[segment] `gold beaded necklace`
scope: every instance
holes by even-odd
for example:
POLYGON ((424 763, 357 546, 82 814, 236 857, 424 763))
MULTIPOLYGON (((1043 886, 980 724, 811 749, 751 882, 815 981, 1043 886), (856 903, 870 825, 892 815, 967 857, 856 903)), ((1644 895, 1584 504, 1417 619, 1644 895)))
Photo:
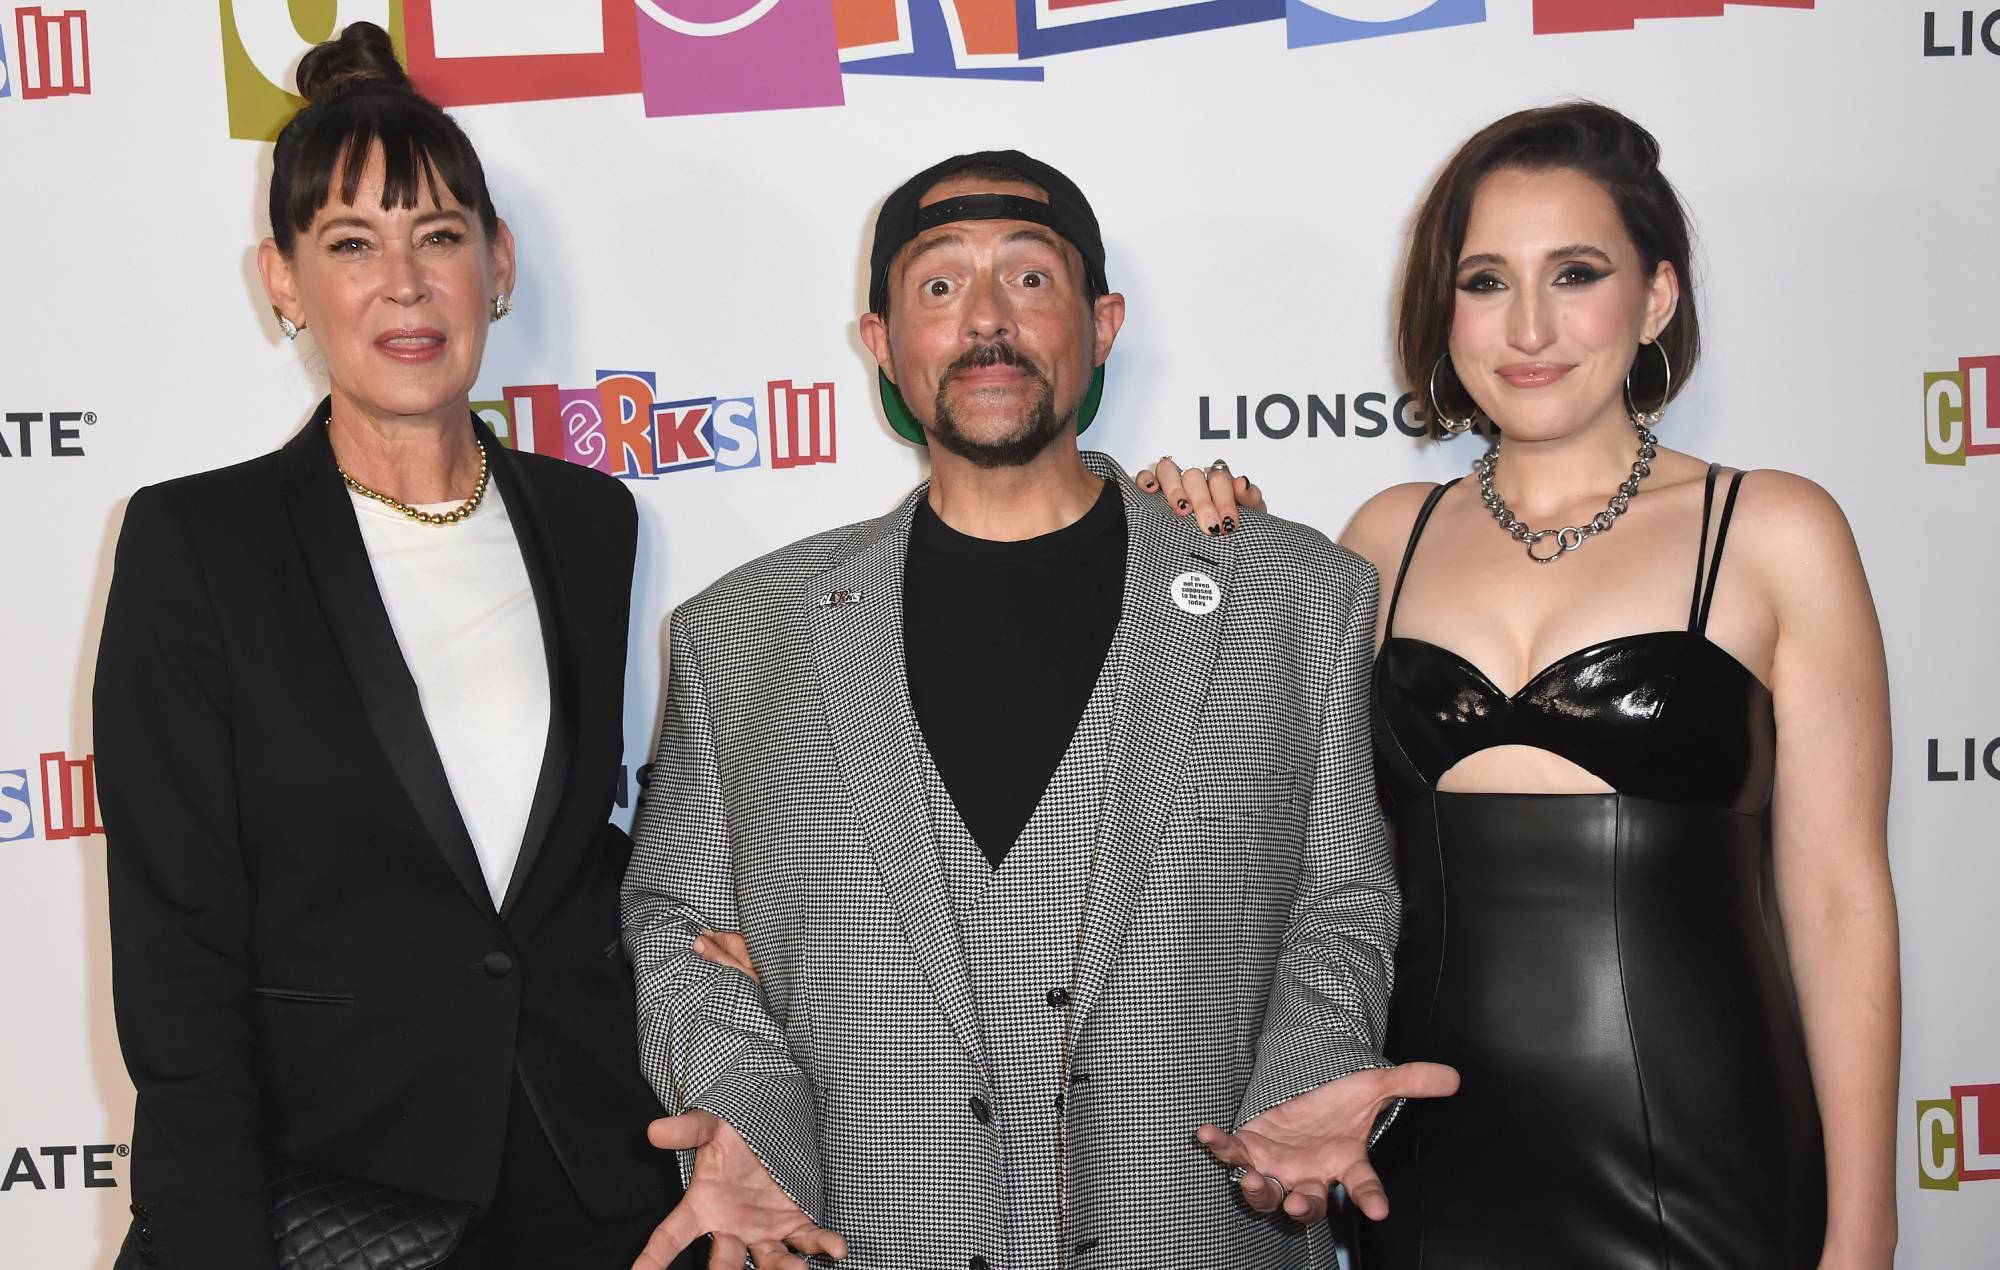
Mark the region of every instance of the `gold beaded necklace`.
POLYGON ((489 474, 488 456, 483 446, 476 443, 480 456, 479 469, 474 491, 462 504, 447 511, 438 513, 426 512, 362 484, 350 474, 336 461, 336 468, 348 488, 358 495, 381 503, 422 524, 440 526, 458 523, 470 517, 479 507, 488 488, 489 474))

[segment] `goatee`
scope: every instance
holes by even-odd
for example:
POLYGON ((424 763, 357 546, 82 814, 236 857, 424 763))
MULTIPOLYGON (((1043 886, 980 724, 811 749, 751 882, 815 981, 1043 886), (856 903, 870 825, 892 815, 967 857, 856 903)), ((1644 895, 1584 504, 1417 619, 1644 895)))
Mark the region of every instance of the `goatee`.
POLYGON ((935 400, 931 442, 983 468, 1022 466, 1034 460, 1069 426, 1069 419, 1058 417, 1054 409, 1052 384, 1041 369, 1003 342, 972 348, 953 363, 940 380, 935 400), (954 376, 962 370, 981 369, 1002 365, 1023 369, 1034 382, 1037 391, 1026 405, 1015 428, 996 440, 981 440, 968 436, 952 411, 947 394, 954 376))

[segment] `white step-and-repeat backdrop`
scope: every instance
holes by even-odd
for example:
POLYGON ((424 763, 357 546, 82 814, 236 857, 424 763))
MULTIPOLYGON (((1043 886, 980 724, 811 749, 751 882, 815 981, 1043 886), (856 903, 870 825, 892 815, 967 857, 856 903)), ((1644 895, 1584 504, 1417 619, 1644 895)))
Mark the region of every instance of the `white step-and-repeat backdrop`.
POLYGON ((1902 906, 1906 1027, 1897 1170, 1905 1266, 1942 1270, 2000 1266, 2000 1007, 1990 985, 2000 817, 2000 659, 1986 649, 2000 616, 1991 569, 2000 530, 2000 8, 1862 0, 265 0, 3 0, 0 35, 0 1266, 37 1270, 107 1267, 125 1222, 130 1100, 110 1013, 102 827, 94 799, 89 690, 113 542, 133 488, 273 449, 299 426, 323 391, 310 338, 282 341, 254 275, 272 132, 293 107, 290 73, 307 44, 364 17, 397 33, 419 85, 453 108, 479 147, 522 252, 516 316, 497 328, 476 397, 515 440, 628 478, 644 516, 627 704, 628 815, 658 716, 660 626, 669 607, 738 562, 819 528, 879 513, 924 473, 924 459, 880 423, 854 318, 864 306, 865 242, 878 201, 910 172, 959 150, 1019 146, 1070 171, 1096 202, 1129 316, 1092 444, 1125 460, 1226 458, 1266 486, 1277 510, 1332 531, 1378 486, 1465 471, 1476 443, 1426 444, 1389 365, 1388 304, 1405 224, 1426 181, 1463 136, 1501 113, 1578 94, 1611 102, 1652 128, 1698 224, 1708 358, 1662 428, 1667 443, 1737 465, 1799 470, 1830 488, 1854 521, 1886 627, 1895 705, 1894 867, 1902 906), (650 431, 619 436, 601 406, 618 393, 664 408, 650 431))

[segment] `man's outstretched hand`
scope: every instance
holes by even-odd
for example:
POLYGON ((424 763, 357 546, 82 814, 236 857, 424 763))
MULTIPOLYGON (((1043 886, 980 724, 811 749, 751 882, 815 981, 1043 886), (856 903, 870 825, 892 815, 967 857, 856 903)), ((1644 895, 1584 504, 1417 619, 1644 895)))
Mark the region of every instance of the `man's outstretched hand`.
POLYGON ((1459 1077, 1452 1067, 1419 1061, 1392 1068, 1361 1070, 1310 1090, 1250 1120, 1234 1133, 1212 1124, 1201 1126, 1196 1135, 1218 1161, 1244 1169, 1240 1184, 1246 1201, 1258 1212, 1282 1211, 1300 1222, 1317 1222, 1326 1215, 1330 1186, 1343 1184, 1351 1201, 1372 1221, 1388 1216, 1386 1191, 1367 1159, 1368 1136, 1381 1113, 1399 1098, 1447 1097, 1458 1089, 1459 1077))
POLYGON ((837 1233, 817 1227, 778 1184, 731 1124, 709 1112, 697 1110, 651 1122, 647 1131, 648 1141, 659 1149, 697 1151, 692 1177, 681 1201, 654 1232, 632 1270, 667 1270, 677 1255, 706 1233, 714 1237, 709 1263, 711 1270, 741 1270, 746 1256, 754 1257, 758 1270, 807 1270, 806 1256, 846 1257, 846 1241, 837 1233))

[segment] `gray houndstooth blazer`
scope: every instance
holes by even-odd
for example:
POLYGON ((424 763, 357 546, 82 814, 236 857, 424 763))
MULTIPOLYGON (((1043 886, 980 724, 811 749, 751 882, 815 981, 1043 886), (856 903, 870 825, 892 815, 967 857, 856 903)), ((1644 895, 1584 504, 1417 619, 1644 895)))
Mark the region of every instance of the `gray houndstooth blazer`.
MULTIPOLYGON (((739 568, 676 610, 671 626, 666 714, 623 892, 624 937, 636 970, 643 1063, 669 1110, 705 1109, 728 1119, 811 1217, 849 1237, 851 1266, 1040 1269, 1010 1263, 1002 1148, 990 1115, 993 1079, 920 769, 902 647, 903 558, 921 486, 891 515, 810 538, 739 568), (763 983, 693 956, 689 943, 704 928, 744 932, 763 983)), ((1093 471, 1122 482, 1130 544, 1120 633, 1125 655, 1068 1009, 1062 1130, 1061 1261, 1073 1267, 1333 1268, 1329 1234, 1250 1212, 1192 1134, 1202 1122, 1237 1124, 1323 1082, 1387 1062, 1379 1054, 1400 908, 1372 777, 1367 697, 1378 590, 1373 568, 1307 527, 1251 514, 1235 534, 1213 539, 1134 488, 1103 455, 1084 456, 1093 471), (1221 599, 1204 613, 1175 602, 1172 590, 1186 573, 1207 575, 1221 599)))

